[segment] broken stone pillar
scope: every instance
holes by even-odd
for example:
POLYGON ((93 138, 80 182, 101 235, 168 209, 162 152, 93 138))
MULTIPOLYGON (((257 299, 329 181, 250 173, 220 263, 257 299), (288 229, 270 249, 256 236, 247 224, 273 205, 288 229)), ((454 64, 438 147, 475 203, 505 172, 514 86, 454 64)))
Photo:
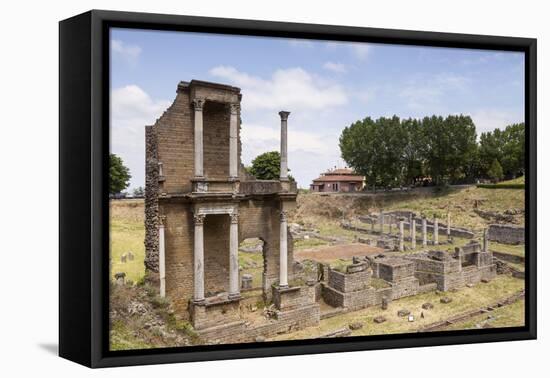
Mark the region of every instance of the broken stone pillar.
POLYGON ((374 233, 375 229, 375 225, 376 221, 374 217, 371 215, 370 219, 371 221, 371 233, 374 233))
POLYGON ((229 174, 230 178, 234 179, 238 177, 238 122, 239 104, 230 104, 230 127, 229 160, 229 174))
POLYGON ((413 217, 410 224, 410 230, 411 244, 411 248, 414 249, 416 248, 416 221, 413 217))
POLYGON ((238 213, 233 213, 229 215, 231 220, 230 227, 230 255, 229 280, 230 278, 229 287, 229 299, 235 299, 240 297, 239 282, 239 274, 238 251, 238 213))
POLYGON ((389 218, 389 233, 391 236, 392 232, 392 226, 394 219, 393 220, 393 215, 390 215, 389 218))
POLYGON ((489 248, 489 244, 488 235, 487 229, 484 229, 483 234, 483 251, 481 252, 488 252, 489 248))
POLYGON ((438 225, 438 221, 437 217, 434 216, 433 233, 433 243, 434 245, 438 245, 438 231, 439 227, 438 225))
POLYGON ((290 112, 286 111, 280 111, 279 113, 281 120, 281 145, 280 150, 281 148, 280 155, 280 180, 284 181, 288 180, 288 172, 287 149, 287 120, 290 112))
POLYGON ((160 291, 160 297, 165 297, 166 293, 165 284, 166 275, 165 262, 165 222, 166 216, 159 216, 159 227, 158 231, 159 235, 159 269, 160 291))
POLYGON ((205 298, 204 293, 204 233, 203 226, 205 215, 203 214, 194 214, 194 295, 193 299, 195 303, 204 303, 205 298))
POLYGON ((281 211, 280 216, 280 267, 279 282, 279 286, 284 288, 288 286, 287 258, 287 214, 285 211, 281 211))
POLYGON ((446 232, 447 236, 447 240, 450 240, 451 238, 451 219, 450 212, 447 212, 447 228, 446 232))
POLYGON ((381 235, 383 233, 384 219, 384 214, 382 210, 381 209, 379 216, 380 232, 381 235))
POLYGON ((203 164, 203 107, 205 100, 203 99, 197 98, 192 101, 194 109, 194 173, 195 177, 204 177, 203 164))
POLYGON ((403 221, 399 221, 399 251, 404 251, 404 223, 403 221))
POLYGON ((248 274, 243 274, 241 280, 241 289, 252 289, 252 275, 248 274))
POLYGON ((462 270, 463 251, 463 249, 459 247, 457 247, 456 246, 455 251, 458 257, 458 271, 461 272, 462 270))
POLYGON ((120 285, 124 285, 125 283, 125 278, 126 274, 123 272, 118 272, 120 273, 115 273, 115 279, 117 284, 120 285))
POLYGON ((425 216, 423 216, 422 219, 422 246, 425 247, 427 246, 427 221, 425 216))

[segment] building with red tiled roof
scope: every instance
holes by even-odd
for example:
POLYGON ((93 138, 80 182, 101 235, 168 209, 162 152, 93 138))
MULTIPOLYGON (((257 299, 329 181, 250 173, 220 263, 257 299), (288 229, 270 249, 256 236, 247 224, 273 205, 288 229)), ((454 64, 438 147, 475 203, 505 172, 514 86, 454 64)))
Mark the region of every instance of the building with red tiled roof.
POLYGON ((354 192, 363 190, 365 180, 364 176, 357 175, 351 168, 336 168, 321 174, 318 178, 314 180, 310 186, 311 191, 316 192, 354 192))

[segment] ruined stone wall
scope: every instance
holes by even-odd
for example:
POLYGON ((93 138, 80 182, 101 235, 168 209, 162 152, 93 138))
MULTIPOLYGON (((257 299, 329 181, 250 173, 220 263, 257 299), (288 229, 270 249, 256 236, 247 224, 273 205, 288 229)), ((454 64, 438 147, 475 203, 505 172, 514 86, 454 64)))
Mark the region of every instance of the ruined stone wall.
POLYGON ((367 289, 371 274, 368 270, 364 270, 359 272, 351 273, 342 273, 331 269, 328 273, 328 285, 333 288, 341 292, 350 292, 367 289))
POLYGON ((230 113, 227 105, 225 104, 206 101, 203 110, 203 145, 204 175, 209 179, 227 180, 229 173, 229 149, 230 113))
POLYGON ((377 298, 375 289, 371 287, 361 290, 350 292, 342 292, 331 287, 323 283, 322 286, 322 295, 325 302, 334 307, 343 307, 351 311, 362 309, 375 304, 377 298))
POLYGON ((158 281, 152 276, 156 276, 159 270, 158 239, 158 196, 159 186, 157 144, 156 132, 152 126, 145 126, 145 153, 146 157, 145 168, 146 176, 145 199, 145 238, 144 243, 146 252, 144 261, 147 275, 151 282, 158 281))
MULTIPOLYGON (((275 198, 269 199, 254 199, 247 201, 240 202, 239 207, 239 243, 246 239, 257 237, 264 241, 264 274, 263 281, 264 293, 267 300, 271 300, 272 295, 271 290, 271 285, 279 281, 280 217, 280 208, 279 201, 275 198)), ((290 231, 287 232, 288 246, 288 258, 287 267, 293 267, 293 240, 290 231)), ((292 269, 289 269, 289 280, 294 279, 292 269)))
POLYGON ((214 215, 207 215, 204 220, 204 274, 205 296, 209 297, 221 292, 228 292, 229 288, 229 239, 230 217, 226 214, 218 214, 214 215))
POLYGON ((415 295, 418 293, 419 285, 419 279, 414 277, 410 277, 405 279, 400 280, 397 282, 392 284, 392 298, 393 300, 404 297, 415 295))
POLYGON ((490 224, 488 231, 488 240, 494 241, 506 244, 525 244, 525 231, 524 227, 513 225, 506 224, 508 225, 490 224))
POLYGON ((239 322, 240 320, 239 301, 228 301, 228 302, 205 306, 204 304, 199 306, 195 305, 191 306, 191 315, 193 320, 194 328, 197 330, 216 326, 220 324, 227 324, 233 322, 239 322))
POLYGON ((301 306, 315 303, 316 291, 315 284, 310 285, 305 285, 298 287, 291 287, 287 289, 280 289, 276 287, 272 287, 273 302, 278 309, 284 311, 294 309, 301 306))
POLYGON ((170 193, 191 191, 191 184, 190 179, 194 174, 194 128, 193 123, 194 115, 194 111, 191 105, 188 93, 179 91, 173 103, 157 121, 154 127, 157 133, 158 149, 158 160, 163 163, 163 168, 165 179, 163 186, 165 192, 170 193))
POLYGON ((380 261, 375 263, 376 267, 374 268, 377 272, 378 277, 386 281, 391 282, 396 282, 406 278, 413 277, 415 272, 415 266, 414 262, 404 260, 398 264, 387 263, 380 261))
POLYGON ((194 264, 193 253, 194 223, 192 210, 189 204, 172 201, 168 202, 165 200, 160 203, 161 212, 166 216, 165 227, 166 294, 173 302, 178 313, 183 316, 187 317, 188 301, 193 298, 194 285, 194 275, 193 268, 194 264))

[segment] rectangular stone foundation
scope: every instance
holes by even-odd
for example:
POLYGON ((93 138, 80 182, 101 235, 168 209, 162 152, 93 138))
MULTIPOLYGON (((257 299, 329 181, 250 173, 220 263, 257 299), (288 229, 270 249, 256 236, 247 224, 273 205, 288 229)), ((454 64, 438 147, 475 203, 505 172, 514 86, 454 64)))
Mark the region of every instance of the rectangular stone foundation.
POLYGON ((214 300, 207 299, 206 303, 200 304, 191 303, 190 310, 191 320, 194 328, 197 330, 213 327, 223 323, 231 323, 240 321, 239 308, 240 305, 239 300, 229 300, 225 298, 224 299, 214 300))

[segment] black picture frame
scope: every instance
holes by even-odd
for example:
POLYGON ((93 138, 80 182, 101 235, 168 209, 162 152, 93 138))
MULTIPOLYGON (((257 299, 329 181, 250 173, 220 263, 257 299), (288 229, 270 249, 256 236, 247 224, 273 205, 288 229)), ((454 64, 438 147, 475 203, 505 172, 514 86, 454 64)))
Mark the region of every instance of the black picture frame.
POLYGON ((305 354, 396 348, 535 339, 537 334, 536 299, 536 78, 537 63, 536 39, 352 27, 214 18, 93 10, 60 22, 59 51, 59 169, 60 173, 59 212, 59 356, 90 367, 102 367, 305 354), (107 183, 109 140, 109 31, 111 27, 296 38, 495 50, 521 51, 525 53, 525 107, 526 139, 526 251, 526 313, 524 327, 452 331, 423 333, 228 345, 214 345, 114 352, 108 350, 108 213, 108 190, 107 183))

